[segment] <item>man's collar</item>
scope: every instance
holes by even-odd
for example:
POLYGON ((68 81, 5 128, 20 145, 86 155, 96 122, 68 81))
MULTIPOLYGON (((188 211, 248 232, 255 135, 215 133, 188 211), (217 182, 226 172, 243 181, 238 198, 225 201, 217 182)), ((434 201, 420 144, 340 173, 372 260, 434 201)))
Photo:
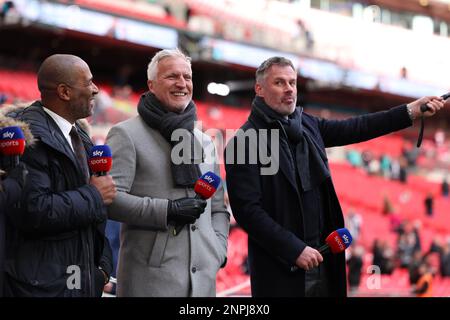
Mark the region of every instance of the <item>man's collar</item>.
POLYGON ((52 118, 58 126, 63 134, 64 134, 64 136, 68 137, 73 126, 70 122, 56 113, 47 108, 43 106, 43 110, 52 117, 52 118))

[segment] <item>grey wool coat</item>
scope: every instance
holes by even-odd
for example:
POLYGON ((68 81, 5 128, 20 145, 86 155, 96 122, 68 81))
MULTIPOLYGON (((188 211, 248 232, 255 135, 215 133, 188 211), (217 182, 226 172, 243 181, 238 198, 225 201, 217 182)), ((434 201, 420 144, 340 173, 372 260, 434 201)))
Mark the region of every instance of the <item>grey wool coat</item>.
MULTIPOLYGON (((184 227, 177 237, 173 235, 173 225, 167 225, 167 215, 168 199, 174 200, 184 197, 195 197, 193 188, 176 188, 171 174, 171 146, 158 131, 148 126, 139 115, 114 126, 108 134, 106 143, 112 148, 113 164, 111 174, 117 186, 117 196, 108 209, 109 218, 121 222, 120 247, 117 277, 118 283, 117 291, 118 296, 151 297, 196 297, 216 296, 216 275, 220 267, 225 264, 226 258, 230 216, 224 204, 224 193, 222 185, 208 202, 205 211, 195 223, 184 227)), ((201 139, 206 155, 207 162, 200 164, 201 173, 212 171, 219 175, 219 167, 216 161, 216 153, 211 138, 195 128, 195 138, 201 139)))

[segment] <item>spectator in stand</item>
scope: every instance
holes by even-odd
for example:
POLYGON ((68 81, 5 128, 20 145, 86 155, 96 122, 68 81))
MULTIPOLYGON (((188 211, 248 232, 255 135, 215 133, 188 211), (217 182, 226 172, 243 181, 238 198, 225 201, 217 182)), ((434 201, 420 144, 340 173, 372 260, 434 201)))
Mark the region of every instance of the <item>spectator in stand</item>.
POLYGON ((391 164, 391 179, 394 180, 399 180, 400 178, 400 163, 398 159, 392 159, 391 164))
POLYGON ((429 191, 425 199, 424 200, 425 211, 427 216, 430 217, 432 217, 434 212, 434 197, 432 193, 430 192, 429 191))
POLYGON ((433 293, 432 284, 433 286, 433 275, 432 268, 425 262, 423 262, 419 267, 419 278, 417 282, 417 284, 414 288, 412 292, 418 297, 432 297, 433 293))
POLYGON ((350 149, 352 150, 348 150, 346 154, 346 157, 349 163, 354 167, 359 167, 362 165, 362 161, 361 154, 356 150, 350 149))
POLYGON ((0 23, 3 23, 5 19, 8 12, 14 8, 14 2, 12 1, 4 1, 0 10, 0 23))
POLYGON ((420 277, 419 269, 424 260, 420 251, 416 251, 413 256, 408 268, 410 285, 415 285, 419 279, 420 277))
POLYGON ((0 107, 4 106, 3 105, 8 99, 7 95, 1 92, 0 93, 0 107))
POLYGON ((107 92, 103 90, 99 90, 99 92, 95 97, 96 108, 94 109, 92 117, 92 124, 95 125, 101 124, 108 123, 108 109, 112 107, 113 103, 112 99, 111 98, 107 92))
POLYGON ((404 233, 399 236, 397 244, 397 254, 399 261, 400 267, 404 268, 408 268, 411 262, 416 251, 420 251, 419 247, 417 243, 417 236, 415 231, 409 222, 405 227, 404 233))
POLYGON ((350 291, 355 292, 358 288, 360 284, 362 269, 363 265, 364 247, 356 245, 352 250, 350 254, 350 258, 347 260, 348 270, 348 279, 350 291))
POLYGON ((443 197, 448 197, 449 193, 449 189, 448 178, 447 176, 444 176, 441 186, 441 192, 443 197))
POLYGON ((380 269, 381 274, 392 274, 395 266, 394 261, 394 253, 392 249, 386 240, 375 239, 374 244, 372 248, 373 259, 372 264, 378 266, 380 269))
POLYGON ((247 275, 250 275, 249 265, 248 260, 248 256, 247 254, 243 260, 241 267, 242 268, 242 272, 247 275))
POLYGON ((420 234, 422 227, 422 221, 419 219, 415 219, 412 225, 412 231, 414 235, 415 239, 415 246, 414 250, 417 251, 422 251, 422 244, 420 234))
POLYGON ((369 150, 364 150, 361 155, 363 167, 367 170, 368 170, 370 162, 373 160, 373 155, 371 151, 369 150))
POLYGON ((373 256, 372 260, 372 264, 375 265, 380 266, 382 257, 382 244, 380 239, 376 238, 373 243, 372 248, 372 256, 373 256))
POLYGON ((438 148, 444 145, 445 141, 445 134, 444 130, 440 129, 437 129, 434 136, 435 143, 438 148))
POLYGON ((405 184, 407 183, 408 173, 408 167, 407 162, 404 157, 401 157, 399 161, 400 166, 399 169, 399 176, 398 178, 400 182, 405 184))
POLYGON ((389 156, 384 154, 380 157, 380 169, 382 176, 386 178, 390 178, 391 174, 391 160, 389 156))
POLYGON ((442 246, 440 252, 439 251, 440 263, 440 273, 442 277, 450 277, 450 242, 448 239, 442 246))
POLYGON ((409 141, 405 141, 403 146, 402 149, 402 154, 406 162, 405 165, 408 168, 413 168, 416 166, 416 162, 419 154, 419 149, 412 146, 410 142, 409 141))
POLYGON ((361 227, 363 221, 361 215, 355 212, 353 208, 351 209, 350 209, 346 219, 345 222, 347 228, 350 232, 351 236, 352 234, 353 241, 355 244, 358 240, 360 235, 361 227))
POLYGON ((380 164, 379 160, 374 158, 374 159, 371 160, 367 169, 368 176, 369 175, 379 175, 380 173, 380 164))
POLYGON ((127 85, 120 86, 116 86, 113 88, 113 92, 112 95, 114 99, 117 99, 127 101, 131 98, 132 92, 132 88, 130 85, 126 84, 127 85))
POLYGON ((387 191, 383 191, 383 196, 382 213, 385 215, 389 215, 395 211, 394 207, 390 198, 387 191))
POLYGON ((393 210, 389 215, 390 231, 393 232, 399 233, 402 223, 402 220, 400 216, 397 211, 393 210))
POLYGON ((400 70, 400 78, 403 79, 407 79, 408 75, 408 71, 406 67, 404 65, 400 70))
POLYGON ((434 236, 428 252, 427 254, 434 253, 436 253, 441 254, 443 249, 443 241, 441 237, 439 236, 434 236))

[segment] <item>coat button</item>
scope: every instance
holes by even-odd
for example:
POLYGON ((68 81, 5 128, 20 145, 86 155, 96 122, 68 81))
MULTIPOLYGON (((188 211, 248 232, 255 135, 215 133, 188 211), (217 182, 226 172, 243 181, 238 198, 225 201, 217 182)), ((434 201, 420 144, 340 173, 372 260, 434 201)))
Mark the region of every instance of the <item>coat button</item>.
POLYGON ((197 269, 196 267, 192 267, 191 271, 192 269, 192 273, 194 273, 198 270, 197 269))
POLYGON ((198 228, 194 225, 192 225, 191 228, 192 231, 194 231, 198 228))

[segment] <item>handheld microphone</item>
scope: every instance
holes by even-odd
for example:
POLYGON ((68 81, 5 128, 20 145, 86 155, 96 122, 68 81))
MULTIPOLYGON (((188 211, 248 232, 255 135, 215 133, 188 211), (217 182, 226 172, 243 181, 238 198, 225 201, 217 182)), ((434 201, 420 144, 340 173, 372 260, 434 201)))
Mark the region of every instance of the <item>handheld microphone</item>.
MULTIPOLYGON (((422 114, 421 118, 421 122, 418 139, 416 145, 418 149, 421 145, 423 139, 424 129, 424 118, 422 114)), ((427 112, 428 110, 432 110, 425 104, 424 104, 420 106, 420 111, 423 113, 427 112)), ((444 100, 448 99, 450 97, 450 93, 448 93, 441 96, 444 100)))
POLYGON ((210 198, 215 193, 221 182, 221 178, 214 173, 210 171, 208 171, 199 178, 196 182, 194 188, 195 193, 196 191, 196 198, 205 199, 205 200, 210 198))
POLYGON ((107 145, 97 145, 92 147, 89 153, 89 158, 88 162, 90 170, 97 176, 103 176, 107 174, 111 170, 112 164, 112 153, 110 147, 107 145))
POLYGON ((322 254, 330 251, 334 254, 340 253, 344 251, 349 247, 352 242, 352 237, 348 229, 342 228, 332 232, 325 240, 326 243, 317 250, 322 254))
POLYGON ((8 126, 10 127, 5 127, 0 130, 0 152, 7 157, 5 157, 5 169, 9 169, 13 168, 17 166, 19 162, 19 157, 24 153, 25 147, 25 139, 24 134, 20 127, 16 126, 8 126))
MULTIPOLYGON (((420 106, 420 110, 423 114, 424 113, 429 110, 431 109, 425 104, 424 104, 420 106)), ((448 93, 441 96, 444 100, 445 100, 449 98, 450 97, 450 93, 448 93)))
MULTIPOLYGON (((195 198, 207 200, 215 193, 221 182, 221 178, 214 173, 210 171, 208 171, 201 176, 196 182, 194 188, 196 194, 195 198)), ((184 226, 185 225, 177 225, 174 230, 174 235, 178 235, 184 226)))

